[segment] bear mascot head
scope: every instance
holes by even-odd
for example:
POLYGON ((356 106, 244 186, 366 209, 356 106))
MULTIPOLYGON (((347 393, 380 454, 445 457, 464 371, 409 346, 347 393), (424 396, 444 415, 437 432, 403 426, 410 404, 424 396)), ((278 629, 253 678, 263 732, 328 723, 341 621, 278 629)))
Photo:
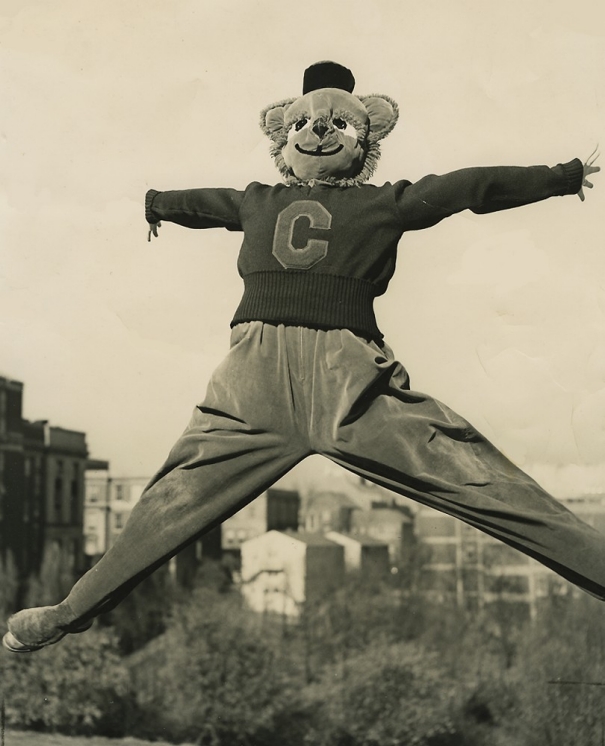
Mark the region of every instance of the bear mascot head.
POLYGON ((354 186, 367 181, 374 171, 380 155, 379 143, 395 126, 398 116, 398 105, 386 95, 357 96, 353 94, 355 80, 350 70, 334 62, 324 61, 310 66, 305 72, 303 82, 303 96, 284 100, 266 107, 261 114, 261 127, 271 141, 271 154, 287 184, 305 184, 316 181, 326 182, 341 186, 354 186))

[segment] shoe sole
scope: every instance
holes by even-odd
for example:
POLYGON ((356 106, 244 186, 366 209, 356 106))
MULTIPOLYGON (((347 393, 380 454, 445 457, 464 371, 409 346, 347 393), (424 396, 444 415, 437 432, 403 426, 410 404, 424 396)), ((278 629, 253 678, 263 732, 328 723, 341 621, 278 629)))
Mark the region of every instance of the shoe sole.
POLYGON ((57 643, 65 637, 67 633, 63 632, 50 639, 38 644, 31 644, 23 643, 16 638, 11 632, 7 632, 2 639, 2 645, 9 651, 15 653, 25 653, 34 652, 43 648, 57 643))
POLYGON ((63 638, 69 634, 77 634, 85 632, 92 627, 93 621, 85 623, 81 628, 74 629, 69 631, 62 631, 53 637, 40 643, 32 644, 21 642, 12 632, 8 631, 2 639, 2 644, 4 648, 13 653, 25 653, 34 652, 41 649, 60 642, 63 638))

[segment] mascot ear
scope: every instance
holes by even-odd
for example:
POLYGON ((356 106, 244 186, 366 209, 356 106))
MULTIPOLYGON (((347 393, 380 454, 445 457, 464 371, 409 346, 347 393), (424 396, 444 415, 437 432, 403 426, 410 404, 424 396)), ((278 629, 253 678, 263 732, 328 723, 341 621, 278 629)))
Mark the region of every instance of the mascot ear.
POLYGON ((394 127, 398 119, 399 112, 398 106, 394 100, 387 96, 383 95, 360 96, 361 101, 367 109, 370 122, 368 140, 377 142, 387 136, 394 127))
POLYGON ((260 125, 264 133, 274 142, 285 142, 287 139, 287 131, 285 127, 285 113, 288 108, 296 99, 292 98, 278 102, 267 107, 261 112, 260 125))

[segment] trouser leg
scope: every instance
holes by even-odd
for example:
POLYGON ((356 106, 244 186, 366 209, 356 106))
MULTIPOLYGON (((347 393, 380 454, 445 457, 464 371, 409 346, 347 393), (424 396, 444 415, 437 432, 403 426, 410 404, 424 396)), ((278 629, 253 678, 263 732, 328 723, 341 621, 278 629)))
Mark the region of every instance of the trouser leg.
POLYGON ((149 485, 134 508, 121 535, 97 564, 76 583, 65 602, 73 619, 88 619, 113 607, 141 580, 185 546, 234 513, 261 493, 309 453, 308 446, 299 436, 295 425, 296 413, 288 384, 289 372, 288 361, 275 338, 261 345, 262 335, 257 324, 253 334, 247 325, 234 331, 234 342, 230 354, 211 379, 205 401, 195 410, 189 426, 173 448, 166 463, 149 485))
POLYGON ((373 352, 374 373, 361 391, 358 384, 351 386, 347 403, 341 407, 330 439, 326 438, 321 452, 339 464, 375 482, 461 520, 529 555, 588 592, 605 599, 605 537, 574 515, 513 464, 467 422, 444 405, 425 395, 409 390, 407 375, 387 348, 381 356, 376 348, 373 352))
MULTIPOLYGON (((195 414, 194 421, 184 437, 185 441, 191 439, 192 449, 184 463, 173 467, 145 491, 115 543, 93 568, 76 583, 66 601, 75 618, 79 619, 97 615, 114 607, 143 579, 180 550, 234 513, 269 487, 300 459, 300 455, 288 452, 278 440, 266 434, 259 436, 238 438, 214 434, 210 441, 199 440, 195 432, 200 427, 194 422, 202 416, 195 414)), ((186 446, 182 439, 176 446, 176 454, 181 453, 186 446)))

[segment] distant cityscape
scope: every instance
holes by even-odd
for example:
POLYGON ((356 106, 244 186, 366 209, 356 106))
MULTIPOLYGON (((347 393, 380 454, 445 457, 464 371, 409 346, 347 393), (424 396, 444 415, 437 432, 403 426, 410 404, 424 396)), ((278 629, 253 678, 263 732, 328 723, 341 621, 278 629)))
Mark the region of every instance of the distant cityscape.
MULTIPOLYGON (((570 585, 535 561, 464 523, 361 480, 329 484, 305 494, 276 485, 176 556, 169 565, 177 583, 191 584, 199 564, 207 560, 226 561, 251 608, 261 612, 276 612, 296 618, 306 603, 338 587, 351 572, 376 582, 396 576, 400 589, 453 600, 461 607, 476 608, 499 601, 517 605, 532 617, 541 599, 551 594, 573 592, 570 585)), ((108 461, 90 458, 85 433, 56 426, 42 419, 30 422, 22 417, 23 383, 0 374, 0 558, 6 563, 11 555, 21 582, 40 571, 48 550, 60 550, 75 579, 94 564, 113 545, 150 478, 113 475, 108 461)), ((561 500, 570 509, 605 535, 605 495, 590 495, 561 500)))

